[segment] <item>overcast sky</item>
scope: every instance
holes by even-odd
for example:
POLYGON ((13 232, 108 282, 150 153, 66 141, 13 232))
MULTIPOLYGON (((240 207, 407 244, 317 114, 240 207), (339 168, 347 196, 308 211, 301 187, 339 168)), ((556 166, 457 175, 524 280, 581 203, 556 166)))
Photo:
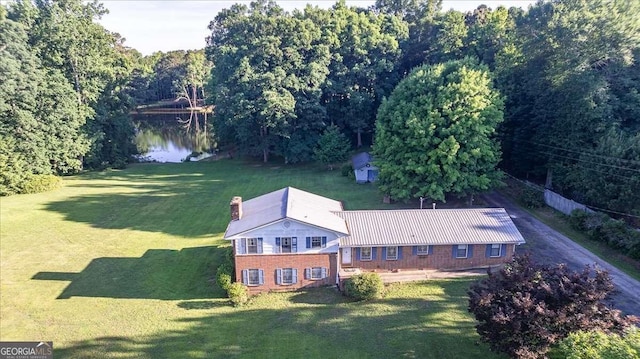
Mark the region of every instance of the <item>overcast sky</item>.
MULTIPOLYGON (((210 21, 213 20, 219 10, 230 7, 234 3, 239 2, 249 4, 249 1, 194 0, 163 0, 159 1, 151 0, 103 0, 101 1, 110 12, 99 21, 104 27, 123 36, 126 40, 125 45, 136 49, 144 55, 148 55, 156 51, 163 51, 195 49, 205 48, 205 39, 209 34, 207 27, 210 21)), ((443 10, 453 9, 461 11, 471 11, 481 4, 485 4, 491 8, 495 8, 502 4, 507 7, 514 6, 526 8, 535 1, 528 0, 512 1, 449 0, 443 0, 443 10)), ((278 4, 287 10, 296 8, 303 9, 307 3, 329 9, 334 4, 335 0, 306 1, 278 0, 278 4)), ((363 7, 367 7, 374 4, 375 0, 347 0, 348 5, 363 7)))

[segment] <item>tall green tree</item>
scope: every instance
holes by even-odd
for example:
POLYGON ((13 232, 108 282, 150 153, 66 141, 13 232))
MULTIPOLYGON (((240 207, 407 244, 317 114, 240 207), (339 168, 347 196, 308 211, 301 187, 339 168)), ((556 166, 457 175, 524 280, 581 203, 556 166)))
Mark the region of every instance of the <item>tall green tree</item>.
POLYGON ((501 6, 493 11, 483 4, 472 12, 468 13, 465 19, 468 29, 465 41, 465 54, 476 57, 482 62, 488 65, 492 71, 496 71, 496 56, 504 56, 506 52, 510 51, 510 46, 513 46, 516 28, 514 17, 520 14, 515 9, 510 13, 508 9, 501 6))
POLYGON ((468 32, 468 28, 465 22, 465 15, 459 11, 449 10, 439 18, 438 26, 438 30, 435 36, 436 50, 433 55, 434 60, 441 62, 458 59, 465 53, 465 42, 468 32))
POLYGON ((60 72, 55 69, 44 69, 29 43, 25 26, 10 19, 0 17, 0 55, 3 59, 0 63, 0 148, 0 194, 4 195, 22 192, 25 184, 32 175, 58 173, 65 173, 77 170, 81 167, 80 157, 88 150, 88 140, 81 130, 84 120, 73 89, 60 72))
POLYGON ((329 52, 327 46, 320 41, 320 29, 309 20, 291 16, 273 2, 259 1, 248 7, 236 4, 229 9, 221 11, 210 25, 212 32, 207 49, 208 56, 215 64, 212 72, 213 96, 216 107, 214 114, 217 130, 223 141, 235 142, 241 151, 253 155, 260 155, 266 163, 272 153, 282 155, 287 163, 310 159, 316 138, 323 126, 324 114, 319 104, 321 92, 320 87, 328 74, 329 52))
POLYGON ((380 172, 378 183, 381 191, 395 199, 404 200, 421 196, 443 201, 448 193, 462 196, 488 190, 500 179, 496 167, 500 157, 499 145, 493 136, 496 128, 503 118, 503 103, 499 94, 493 87, 492 80, 487 67, 470 58, 436 65, 419 67, 400 83, 389 98, 380 107, 377 119, 375 140, 373 149, 380 172))
POLYGON ((628 190, 626 183, 634 183, 636 167, 627 165, 635 162, 635 155, 618 151, 603 151, 602 144, 609 141, 612 133, 621 132, 621 136, 612 136, 621 140, 636 134, 638 127, 635 118, 640 108, 637 94, 640 89, 637 72, 637 50, 640 46, 640 3, 633 1, 566 0, 538 3, 522 16, 516 17, 517 39, 511 48, 511 62, 505 60, 510 56, 498 57, 507 70, 498 70, 498 84, 507 97, 506 121, 500 130, 504 148, 503 167, 516 175, 541 180, 552 169, 554 189, 577 200, 584 200, 586 204, 627 213, 640 210, 636 204, 629 207, 609 207, 628 190), (577 179, 596 175, 594 169, 603 172, 603 167, 607 169, 605 176, 620 178, 609 183, 605 192, 595 182, 577 179), (609 157, 618 164, 607 163, 603 157, 593 157, 592 154, 609 157), (600 195, 595 197, 591 194, 599 191, 600 195))
POLYGON ((394 14, 380 14, 370 11, 346 6, 345 1, 339 1, 329 10, 310 9, 305 13, 318 26, 325 28, 325 41, 329 44, 332 56, 327 80, 323 87, 323 99, 329 120, 354 136, 357 148, 363 145, 362 133, 371 131, 374 126, 376 110, 384 96, 388 96, 401 77, 398 66, 401 54, 400 43, 409 36, 407 24, 394 14))
MULTIPOLYGON (((131 148, 133 131, 129 118, 119 113, 128 111, 128 101, 119 101, 120 93, 130 74, 126 57, 121 50, 123 39, 117 35, 109 32, 95 21, 107 11, 98 1, 84 2, 79 0, 37 1, 18 0, 9 7, 9 17, 21 23, 28 28, 29 44, 42 64, 49 72, 56 71, 64 76, 73 87, 76 95, 77 111, 84 119, 83 131, 91 143, 89 149, 73 155, 80 159, 85 155, 89 166, 99 162, 100 167, 128 161, 131 151, 127 151, 116 157, 104 157, 108 154, 117 155, 119 151, 101 151, 105 147, 116 146, 123 148, 131 148), (105 111, 105 102, 119 102, 115 111, 105 111), (111 130, 115 128, 127 128, 131 131, 129 135, 122 136, 111 130)), ((73 168, 60 168, 59 171, 78 170, 80 165, 73 168)))
POLYGON ((186 52, 182 50, 178 50, 165 53, 156 53, 148 57, 147 60, 153 63, 153 72, 150 91, 153 95, 149 102, 171 99, 174 99, 180 95, 181 91, 181 84, 185 82, 186 72, 185 60, 186 56, 186 52))
POLYGON ((210 74, 211 67, 209 62, 205 56, 204 50, 197 50, 193 51, 187 51, 184 57, 184 74, 183 78, 177 80, 174 84, 179 90, 179 95, 188 100, 191 107, 196 107, 204 101, 205 97, 205 85, 210 74))
POLYGON ((79 103, 90 106, 94 105, 102 91, 113 75, 113 62, 118 60, 114 54, 115 38, 100 25, 93 21, 108 12, 97 0, 85 3, 79 0, 61 0, 57 1, 35 0, 32 5, 31 1, 18 0, 15 5, 11 5, 11 17, 23 23, 29 27, 29 41, 37 53, 42 62, 43 66, 60 70, 74 87, 77 94, 79 103))
POLYGON ((408 36, 402 39, 399 38, 401 51, 401 57, 397 64, 398 72, 403 76, 409 73, 413 68, 430 62, 436 49, 435 42, 435 37, 438 30, 438 20, 442 6, 442 0, 377 0, 375 6, 376 10, 389 14, 399 16, 408 25, 408 36))

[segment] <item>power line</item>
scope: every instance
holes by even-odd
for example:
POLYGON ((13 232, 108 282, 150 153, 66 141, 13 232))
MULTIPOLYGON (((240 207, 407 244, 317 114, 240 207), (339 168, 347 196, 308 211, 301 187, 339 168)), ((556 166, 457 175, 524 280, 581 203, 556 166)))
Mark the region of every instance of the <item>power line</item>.
POLYGON ((564 147, 554 146, 533 141, 527 140, 522 140, 530 143, 540 146, 563 150, 569 152, 581 154, 585 154, 589 156, 598 157, 607 159, 611 159, 623 162, 629 162, 635 164, 639 164, 640 166, 640 161, 625 159, 617 157, 597 154, 586 151, 580 151, 569 149, 564 147))
POLYGON ((584 205, 589 208, 594 209, 601 211, 606 212, 617 214, 627 216, 627 217, 640 218, 640 216, 627 213, 620 212, 606 209, 588 205, 584 205))
MULTIPOLYGON (((543 187, 524 180, 522 180, 506 172, 503 172, 510 178, 520 182, 531 188, 542 192, 549 190, 544 188, 543 187)), ((612 213, 629 217, 640 218, 640 216, 628 213, 621 212, 603 208, 589 205, 583 205, 592 209, 604 212, 612 213)), ((556 192, 551 191, 554 193, 556 192)))
POLYGON ((564 156, 557 154, 548 152, 538 151, 540 153, 548 155, 553 157, 557 157, 578 161, 584 162, 600 166, 604 166, 623 170, 635 172, 640 173, 640 170, 624 167, 595 162, 582 159, 573 157, 564 156))
POLYGON ((611 176, 619 177, 624 179, 631 180, 635 178, 633 177, 625 176, 600 170, 597 170, 591 167, 584 166, 577 163, 576 164, 572 164, 572 165, 588 170, 604 174, 604 175, 611 176))
POLYGON ((618 161, 625 162, 633 164, 640 165, 640 161, 632 160, 628 159, 624 159, 617 157, 603 155, 591 153, 587 151, 580 151, 552 145, 545 144, 529 140, 518 140, 513 142, 520 142, 518 141, 527 142, 536 145, 555 149, 559 149, 564 151, 571 152, 579 154, 607 159, 612 159, 618 161))

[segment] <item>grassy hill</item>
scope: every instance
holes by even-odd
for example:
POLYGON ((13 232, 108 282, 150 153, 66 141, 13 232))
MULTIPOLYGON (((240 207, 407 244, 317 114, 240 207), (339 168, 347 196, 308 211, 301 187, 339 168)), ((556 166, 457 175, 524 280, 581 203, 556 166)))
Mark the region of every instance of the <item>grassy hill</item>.
POLYGON ((56 358, 230 358, 312 358, 316 357, 365 358, 413 357, 418 358, 498 358, 484 345, 478 345, 473 320, 466 310, 469 280, 433 281, 391 286, 386 298, 368 303, 349 302, 332 288, 257 296, 247 307, 233 308, 228 305, 223 292, 213 284, 212 279, 226 243, 221 238, 229 219, 228 206, 232 196, 239 195, 247 199, 288 185, 343 201, 346 209, 398 208, 406 204, 385 205, 374 186, 356 184, 336 171, 329 172, 317 167, 264 165, 233 160, 215 162, 135 165, 126 170, 87 174, 66 178, 62 189, 48 193, 0 198, 0 340, 53 340, 56 358))

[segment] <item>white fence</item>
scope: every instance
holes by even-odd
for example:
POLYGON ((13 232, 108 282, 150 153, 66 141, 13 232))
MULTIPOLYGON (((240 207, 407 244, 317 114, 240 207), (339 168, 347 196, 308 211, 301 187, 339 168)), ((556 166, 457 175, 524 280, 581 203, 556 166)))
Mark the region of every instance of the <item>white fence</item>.
POLYGON ((550 190, 545 189, 544 194, 544 199, 546 204, 555 209, 569 216, 574 209, 580 209, 587 212, 594 212, 588 208, 584 205, 574 201, 566 198, 550 190))

